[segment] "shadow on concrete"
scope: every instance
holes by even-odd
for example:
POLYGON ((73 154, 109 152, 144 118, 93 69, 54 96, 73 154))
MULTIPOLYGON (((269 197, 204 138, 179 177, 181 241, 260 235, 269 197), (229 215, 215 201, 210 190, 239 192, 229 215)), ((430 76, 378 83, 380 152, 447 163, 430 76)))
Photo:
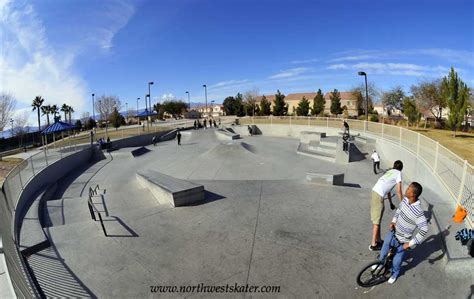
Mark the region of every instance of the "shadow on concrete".
POLYGON ((139 237, 139 235, 130 227, 118 217, 116 216, 109 216, 115 220, 109 219, 111 220, 102 220, 105 222, 117 222, 124 228, 129 232, 129 235, 123 235, 111 234, 107 234, 107 237, 139 237))
POLYGON ((97 298, 71 270, 66 264, 63 259, 59 254, 54 243, 51 243, 51 247, 33 255, 27 260, 27 262, 46 297, 49 298, 85 298, 83 297, 97 298))
POLYGON ((474 284, 470 286, 470 292, 467 297, 467 299, 474 299, 474 284))
POLYGON ((365 160, 368 153, 362 153, 354 143, 353 143, 351 147, 350 148, 351 152, 350 157, 350 161, 348 162, 356 162, 360 161, 365 160))
POLYGON ((360 184, 350 183, 344 183, 340 186, 346 187, 357 188, 361 188, 360 184))
POLYGON ((401 268, 403 274, 414 268, 423 261, 427 259, 430 264, 433 264, 443 259, 445 253, 443 249, 442 242, 442 236, 443 232, 437 233, 439 234, 429 236, 423 243, 419 245, 413 250, 407 252, 407 259, 406 257, 407 265, 401 268), (430 258, 431 254, 439 252, 437 256, 430 258))
POLYGON ((185 206, 196 206, 205 204, 219 200, 226 198, 226 197, 220 195, 206 190, 204 190, 205 195, 205 199, 201 201, 197 202, 187 205, 185 206))

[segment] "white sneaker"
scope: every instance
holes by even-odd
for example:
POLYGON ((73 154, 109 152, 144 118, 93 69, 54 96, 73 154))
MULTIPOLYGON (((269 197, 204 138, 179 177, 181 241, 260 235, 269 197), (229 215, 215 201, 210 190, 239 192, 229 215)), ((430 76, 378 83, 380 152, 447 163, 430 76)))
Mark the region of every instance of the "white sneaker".
POLYGON ((394 284, 396 282, 397 278, 398 277, 392 276, 391 276, 388 281, 388 284, 394 284))

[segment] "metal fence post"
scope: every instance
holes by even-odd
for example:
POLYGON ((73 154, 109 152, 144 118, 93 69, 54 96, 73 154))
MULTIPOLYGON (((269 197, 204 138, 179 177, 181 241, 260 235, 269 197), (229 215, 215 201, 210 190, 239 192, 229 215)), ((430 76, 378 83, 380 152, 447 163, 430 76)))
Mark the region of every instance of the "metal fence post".
POLYGON ((33 177, 35 176, 35 172, 33 162, 32 156, 30 156, 30 161, 32 169, 33 177))
POLYGON ((289 122, 290 126, 292 125, 291 116, 290 114, 289 118, 289 122))
POLYGON ((399 127, 399 144, 402 145, 402 127, 399 127))
POLYGON ((46 165, 47 166, 48 166, 48 162, 46 150, 44 150, 46 165))
POLYGON ((381 131, 382 141, 384 138, 384 122, 382 122, 382 133, 381 131))
POLYGON ((329 117, 326 117, 327 128, 329 128, 329 117))
POLYGON ((464 160, 463 170, 461 182, 459 190, 457 203, 460 204, 462 198, 465 181, 466 176, 467 172, 467 164, 468 164, 467 160, 464 160))
POLYGON ((422 134, 418 133, 417 134, 417 146, 416 153, 417 157, 419 156, 420 142, 420 135, 422 134))
POLYGON ((439 146, 439 142, 436 143, 435 156, 434 171, 436 174, 437 170, 438 158, 439 146))

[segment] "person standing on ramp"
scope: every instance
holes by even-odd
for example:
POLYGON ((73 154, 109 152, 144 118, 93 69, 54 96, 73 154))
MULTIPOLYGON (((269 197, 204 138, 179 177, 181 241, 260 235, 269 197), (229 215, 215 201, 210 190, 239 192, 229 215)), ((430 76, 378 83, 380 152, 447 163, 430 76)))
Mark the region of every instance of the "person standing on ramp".
POLYGON ((181 145, 181 135, 180 131, 178 131, 176 137, 177 137, 178 145, 181 145))

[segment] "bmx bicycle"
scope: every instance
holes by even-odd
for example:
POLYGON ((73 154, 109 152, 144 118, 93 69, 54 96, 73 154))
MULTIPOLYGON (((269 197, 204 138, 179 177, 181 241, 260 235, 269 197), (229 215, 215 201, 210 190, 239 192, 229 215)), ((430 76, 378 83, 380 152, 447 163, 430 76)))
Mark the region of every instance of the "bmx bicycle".
MULTIPOLYGON (((362 287, 370 287, 386 282, 390 278, 393 259, 395 255, 397 248, 396 246, 390 246, 387 256, 382 260, 374 261, 365 266, 359 273, 357 277, 357 284, 362 287)), ((395 230, 394 230, 390 241, 386 239, 390 245, 395 237, 395 230)))

